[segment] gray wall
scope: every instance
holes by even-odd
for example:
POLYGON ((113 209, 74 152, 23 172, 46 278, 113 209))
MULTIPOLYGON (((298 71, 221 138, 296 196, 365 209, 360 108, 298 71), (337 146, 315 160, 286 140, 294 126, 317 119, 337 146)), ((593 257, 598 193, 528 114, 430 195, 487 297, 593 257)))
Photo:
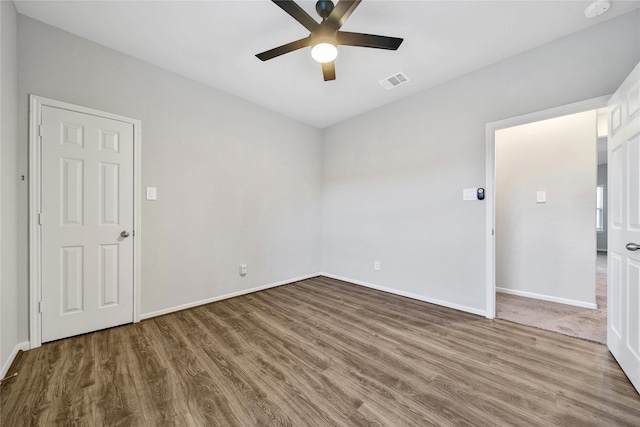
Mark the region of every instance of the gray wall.
POLYGON ((498 130, 495 136, 495 182, 496 202, 495 207, 496 285, 499 290, 515 291, 524 296, 553 300, 582 306, 595 304, 596 253, 595 206, 597 165, 596 110, 498 130), (546 203, 537 203, 537 191, 546 191, 546 203))
POLYGON ((608 224, 607 205, 608 201, 607 199, 608 195, 607 188, 607 164, 598 165, 597 174, 597 185, 604 185, 604 225, 605 223, 604 231, 595 233, 597 234, 597 249, 600 251, 607 251, 607 234, 608 224))
POLYGON ((18 293, 17 260, 16 252, 17 242, 17 193, 19 185, 17 167, 17 67, 17 15, 13 2, 1 1, 0 6, 0 110, 0 176, 1 207, 0 212, 0 369, 4 368, 11 353, 19 342, 25 340, 24 335, 18 337, 18 314, 19 310, 18 293))
POLYGON ((485 204, 492 201, 462 201, 462 188, 485 187, 485 126, 490 122, 612 93, 640 60, 640 10, 631 13, 547 44, 328 128, 324 131, 322 267, 324 272, 480 312, 484 312, 486 303, 485 284, 485 204), (374 271, 373 260, 381 260, 382 270, 374 271))
MULTIPOLYGON (((320 226, 321 134, 319 130, 89 41, 23 16, 19 16, 18 27, 19 75, 19 166, 22 173, 27 171, 27 146, 28 94, 35 94, 139 119, 142 123, 142 187, 155 186, 158 190, 158 201, 142 201, 142 314, 149 313, 316 273, 320 266, 319 232, 320 226), (237 273, 240 262, 248 264, 248 275, 243 278, 237 273)), ((23 190, 20 195, 21 241, 26 242, 27 194, 23 190)), ((27 335, 27 294, 23 291, 19 299, 21 309, 21 339, 27 335)), ((20 251, 21 289, 26 290, 27 245, 20 251)))

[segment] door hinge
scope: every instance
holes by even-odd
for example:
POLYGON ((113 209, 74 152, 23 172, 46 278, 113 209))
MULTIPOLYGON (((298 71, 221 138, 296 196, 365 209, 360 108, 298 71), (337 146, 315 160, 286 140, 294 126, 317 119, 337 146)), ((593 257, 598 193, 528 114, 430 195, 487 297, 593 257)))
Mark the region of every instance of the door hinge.
POLYGON ((43 215, 42 213, 38 213, 38 224, 41 225, 43 224, 43 215))
POLYGON ((38 127, 38 133, 41 138, 43 133, 42 131, 42 127, 41 123, 38 127))
POLYGON ((41 301, 39 301, 39 313, 43 313, 43 302, 41 301))

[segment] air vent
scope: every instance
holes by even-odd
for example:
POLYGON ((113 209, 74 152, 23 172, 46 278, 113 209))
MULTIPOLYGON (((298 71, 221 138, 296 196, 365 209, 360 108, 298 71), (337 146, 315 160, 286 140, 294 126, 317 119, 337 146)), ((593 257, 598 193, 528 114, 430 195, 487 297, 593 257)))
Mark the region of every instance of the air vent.
POLYGON ((408 82, 409 80, 407 76, 404 73, 400 72, 393 75, 379 81, 379 82, 385 89, 389 90, 399 86, 408 82))

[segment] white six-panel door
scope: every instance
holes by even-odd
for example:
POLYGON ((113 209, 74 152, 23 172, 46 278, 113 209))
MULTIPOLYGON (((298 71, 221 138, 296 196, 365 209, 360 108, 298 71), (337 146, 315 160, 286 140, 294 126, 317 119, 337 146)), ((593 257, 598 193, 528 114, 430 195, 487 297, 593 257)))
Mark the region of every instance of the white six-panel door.
POLYGON ((133 124, 94 115, 43 105, 41 115, 41 242, 42 342, 49 341, 132 322, 133 314, 134 138, 133 124))
POLYGON ((609 102, 608 183, 609 198, 608 263, 608 315, 607 343, 610 350, 636 389, 640 392, 640 251, 635 248, 640 245, 640 64, 637 65, 609 102))

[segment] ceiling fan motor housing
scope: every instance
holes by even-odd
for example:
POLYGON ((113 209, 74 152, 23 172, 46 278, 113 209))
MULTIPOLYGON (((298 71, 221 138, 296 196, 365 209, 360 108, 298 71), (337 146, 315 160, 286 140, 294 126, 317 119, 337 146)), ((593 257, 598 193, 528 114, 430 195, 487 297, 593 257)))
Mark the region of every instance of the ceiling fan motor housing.
POLYGON ((316 4, 316 10, 319 15, 323 20, 323 21, 326 20, 334 8, 334 3, 328 0, 319 0, 316 4))

